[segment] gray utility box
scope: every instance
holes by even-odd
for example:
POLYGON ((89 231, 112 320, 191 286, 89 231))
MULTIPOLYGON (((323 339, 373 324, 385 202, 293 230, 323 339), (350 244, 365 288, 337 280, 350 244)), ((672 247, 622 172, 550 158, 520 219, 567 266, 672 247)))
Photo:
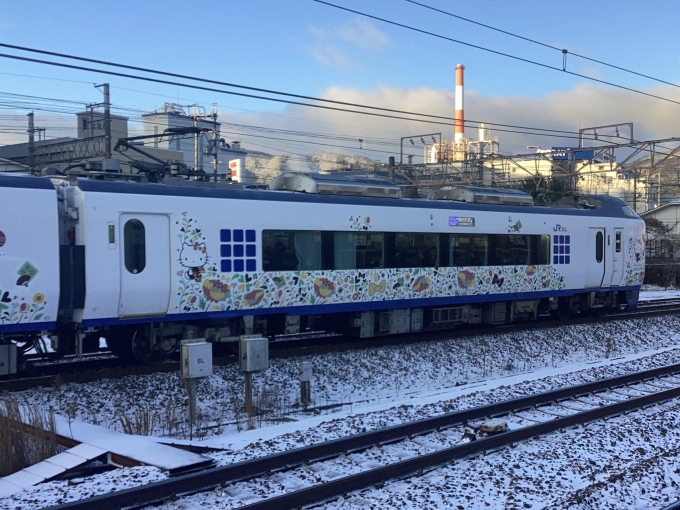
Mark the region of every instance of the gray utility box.
POLYGON ((181 350, 182 377, 190 379, 206 377, 212 375, 213 366, 212 359, 212 344, 204 341, 204 339, 198 339, 194 340, 182 341, 181 350))
POLYGON ((17 346, 12 343, 5 345, 0 345, 0 375, 11 375, 17 373, 17 346))
POLYGON ((300 382, 310 382, 312 377, 312 362, 299 362, 299 378, 300 382))
POLYGON ((240 341, 240 371, 245 372, 257 372, 266 370, 268 367, 268 346, 269 340, 266 338, 242 338, 240 341))

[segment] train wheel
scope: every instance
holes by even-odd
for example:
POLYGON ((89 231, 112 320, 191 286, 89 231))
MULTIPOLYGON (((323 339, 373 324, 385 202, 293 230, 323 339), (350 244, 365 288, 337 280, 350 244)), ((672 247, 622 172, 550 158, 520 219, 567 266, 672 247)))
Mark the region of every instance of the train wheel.
POLYGON ((104 336, 108 347, 113 354, 122 359, 133 359, 134 357, 130 339, 134 332, 131 328, 124 327, 112 329, 105 332, 104 336))
POLYGON ((149 364, 152 362, 152 348, 149 334, 146 334, 145 328, 140 327, 135 329, 132 335, 131 344, 132 352, 135 358, 142 363, 149 364))
POLYGON ((556 311, 556 315, 559 320, 564 321, 568 321, 571 317, 572 313, 570 299, 568 298, 558 298, 558 307, 556 311))

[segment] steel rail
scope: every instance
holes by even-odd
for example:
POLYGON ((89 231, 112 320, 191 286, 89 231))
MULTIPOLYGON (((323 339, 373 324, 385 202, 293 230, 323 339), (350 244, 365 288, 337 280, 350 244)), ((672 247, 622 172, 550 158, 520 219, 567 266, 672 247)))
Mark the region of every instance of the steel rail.
MULTIPOLYGON (((129 507, 142 507, 182 495, 210 490, 218 485, 250 479, 270 473, 333 457, 350 452, 354 452, 459 425, 466 422, 502 415, 600 391, 670 375, 680 373, 680 365, 671 365, 641 372, 633 373, 519 398, 475 408, 450 413, 430 418, 296 449, 260 458, 198 472, 90 498, 50 507, 53 510, 83 510, 91 508, 102 510, 129 507)), ((365 472, 347 479, 354 485, 360 480, 373 480, 382 475, 381 481, 397 476, 408 474, 414 465, 419 465, 414 470, 423 469, 415 459, 376 470, 365 472), (372 474, 367 478, 363 478, 375 471, 381 475, 372 474)), ((437 452, 419 458, 427 458, 429 462, 440 463, 438 455, 447 460, 449 454, 437 452)), ((295 503, 295 498, 280 506, 264 506, 260 508, 282 508, 310 503, 295 503)), ((489 438, 497 442, 501 438, 511 437, 520 430, 489 438)), ((491 449, 495 443, 485 439, 474 442, 491 449)), ((658 393, 641 397, 646 402, 653 402, 658 393)), ((591 411, 597 413, 604 409, 612 409, 611 405, 591 411)), ((586 421, 606 416, 595 413, 596 418, 587 418, 586 421)), ((468 455, 470 453, 455 453, 453 457, 468 455)), ((343 485, 337 485, 344 488, 342 493, 352 490, 343 485)), ((542 424, 530 429, 540 431, 542 424)), ((318 498, 319 493, 312 490, 313 497, 318 498)), ((676 391, 680 396, 680 387, 668 391, 676 391)), ((625 401, 612 406, 624 405, 630 401, 625 401)), ((370 482, 360 488, 377 482, 370 482)), ((639 398, 633 401, 642 402, 639 398)))
POLYGON ((680 510, 680 497, 679 499, 677 495, 676 497, 676 501, 666 506, 659 510, 680 510))
POLYGON ((678 397, 680 393, 680 386, 655 394, 648 395, 530 426, 428 454, 417 456, 401 462, 338 479, 241 507, 240 510, 277 510, 321 503, 338 497, 353 491, 364 489, 371 486, 418 473, 424 470, 434 468, 454 460, 466 457, 492 449, 496 449, 552 432, 617 415, 678 397))
MULTIPOLYGON (((595 317, 577 317, 568 321, 551 320, 542 322, 520 323, 497 327, 441 330, 401 335, 393 335, 356 340, 344 338, 342 343, 330 342, 310 345, 302 342, 296 348, 290 347, 290 340, 277 347, 277 341, 270 343, 270 358, 286 358, 303 355, 313 355, 371 348, 376 348, 427 341, 438 341, 469 336, 506 333, 518 331, 532 330, 624 320, 629 320, 680 313, 680 303, 673 303, 669 305, 645 305, 631 312, 617 313, 595 317)), ((137 365, 120 368, 110 368, 102 370, 79 371, 76 362, 59 364, 57 365, 75 370, 56 374, 30 377, 15 376, 5 379, 0 379, 0 391, 19 391, 39 387, 53 386, 57 377, 61 378, 60 383, 83 383, 97 381, 101 379, 114 379, 134 375, 147 375, 158 372, 170 372, 180 369, 178 360, 150 365, 137 365)), ((214 365, 226 365, 237 361, 237 356, 233 355, 214 359, 214 365)))

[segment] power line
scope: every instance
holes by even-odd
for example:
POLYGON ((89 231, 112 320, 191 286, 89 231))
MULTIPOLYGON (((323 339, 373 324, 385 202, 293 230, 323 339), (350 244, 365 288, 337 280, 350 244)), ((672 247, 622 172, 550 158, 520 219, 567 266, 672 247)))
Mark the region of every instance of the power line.
POLYGON ((344 7, 321 0, 312 0, 312 1, 355 14, 413 31, 477 49, 487 52, 519 61, 575 76, 617 88, 643 95, 668 102, 680 105, 680 101, 677 101, 643 91, 604 80, 595 78, 568 70, 565 67, 561 68, 528 59, 459 40, 404 24, 344 7))
MULTIPOLYGON (((72 69, 99 73, 126 78, 194 89, 230 95, 259 99, 276 102, 311 107, 320 109, 350 113, 408 121, 450 126, 450 122, 445 123, 436 121, 361 111, 301 102, 243 93, 184 83, 176 82, 154 78, 134 75, 112 71, 43 60, 0 53, 0 57, 72 69)), ((564 131, 546 129, 542 132, 530 132, 496 128, 495 131, 542 136, 577 139, 579 137, 551 133, 560 133, 564 131)), ((488 122, 489 125, 498 126, 502 124, 488 122)), ((437 118, 447 118, 449 117, 430 116, 437 118)), ((523 129, 543 129, 527 127, 523 129)), ((427 114, 416 114, 423 116, 427 114)), ((369 107, 377 109, 377 107, 369 107)))
POLYGON ((680 88, 680 85, 615 65, 611 64, 589 57, 560 48, 511 32, 495 27, 446 11, 412 0, 404 0, 410 3, 452 17, 495 31, 551 49, 558 51, 563 54, 568 54, 586 60, 629 73, 678 88, 680 88))
MULTIPOLYGON (((174 73, 136 66, 89 58, 14 45, 0 43, 0 47, 5 47, 25 51, 98 64, 165 76, 260 92, 320 102, 407 115, 411 115, 434 119, 443 119, 450 121, 450 117, 387 108, 315 97, 255 87, 174 73)), ((244 97, 267 100, 290 104, 341 111, 347 111, 369 115, 369 112, 360 112, 353 110, 338 109, 294 101, 287 101, 279 99, 208 88, 142 77, 109 71, 90 68, 5 54, 0 54, 0 57, 9 58, 75 69, 108 74, 135 79, 141 79, 160 83, 218 92, 244 97)), ((517 129, 524 129, 548 132, 571 134, 578 134, 574 131, 558 130, 513 125, 491 122, 485 122, 486 124, 517 129)), ((469 119, 465 122, 477 124, 483 121, 469 119)), ((418 119, 404 119, 400 117, 391 117, 397 119, 418 121, 418 119)), ((326 4, 346 10, 350 10, 331 4, 326 4)))

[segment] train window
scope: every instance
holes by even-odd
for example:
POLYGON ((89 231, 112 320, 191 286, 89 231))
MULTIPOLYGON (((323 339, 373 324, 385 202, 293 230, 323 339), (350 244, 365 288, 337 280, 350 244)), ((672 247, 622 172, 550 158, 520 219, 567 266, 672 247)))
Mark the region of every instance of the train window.
POLYGON ((295 271, 298 267, 299 261, 295 252, 295 233, 287 230, 262 230, 262 271, 295 271))
POLYGON ((302 270, 320 270, 322 267, 321 260, 322 256, 321 231, 296 231, 294 234, 294 240, 295 254, 299 261, 297 269, 302 270))
POLYGON ((453 267, 472 266, 483 266, 487 265, 488 255, 488 235, 452 234, 451 237, 449 257, 450 263, 453 267))
POLYGON ((496 235, 491 237, 489 253, 489 265, 528 265, 530 262, 530 250, 531 236, 515 235, 496 235))
POLYGON ((356 234, 356 269, 382 268, 385 267, 384 262, 384 233, 379 233, 360 232, 356 234))
POLYGON ((131 219, 126 222, 124 226, 124 261, 126 269, 131 273, 136 274, 141 273, 144 269, 146 264, 145 253, 145 228, 142 222, 136 219, 131 219))
POLYGON ((622 233, 620 232, 616 232, 615 237, 615 247, 616 253, 620 253, 622 248, 622 233))
POLYGON ((601 263, 603 259, 604 249, 604 238, 602 232, 598 231, 596 235, 596 251, 595 249, 596 261, 597 263, 601 263))
POLYGON ((270 230, 262 232, 262 267, 264 271, 311 270, 333 270, 390 268, 442 267, 446 266, 461 267, 495 265, 515 265, 548 264, 550 260, 550 235, 515 235, 403 233, 296 231, 270 230))
POLYGON ((429 267, 439 267, 439 238, 438 234, 395 233, 394 236, 394 260, 390 262, 389 267, 404 268, 429 267))
POLYGON ((631 218, 635 218, 639 217, 635 211, 629 206, 628 207, 627 205, 622 207, 622 210, 625 216, 631 218))
POLYGON ((535 257, 532 257, 531 263, 536 265, 549 264, 550 262, 550 235, 542 235, 540 236, 533 236, 536 240, 535 244, 536 248, 535 257))
POLYGON ((333 247, 334 269, 356 269, 356 257, 357 241, 355 232, 334 232, 333 239, 333 247))

